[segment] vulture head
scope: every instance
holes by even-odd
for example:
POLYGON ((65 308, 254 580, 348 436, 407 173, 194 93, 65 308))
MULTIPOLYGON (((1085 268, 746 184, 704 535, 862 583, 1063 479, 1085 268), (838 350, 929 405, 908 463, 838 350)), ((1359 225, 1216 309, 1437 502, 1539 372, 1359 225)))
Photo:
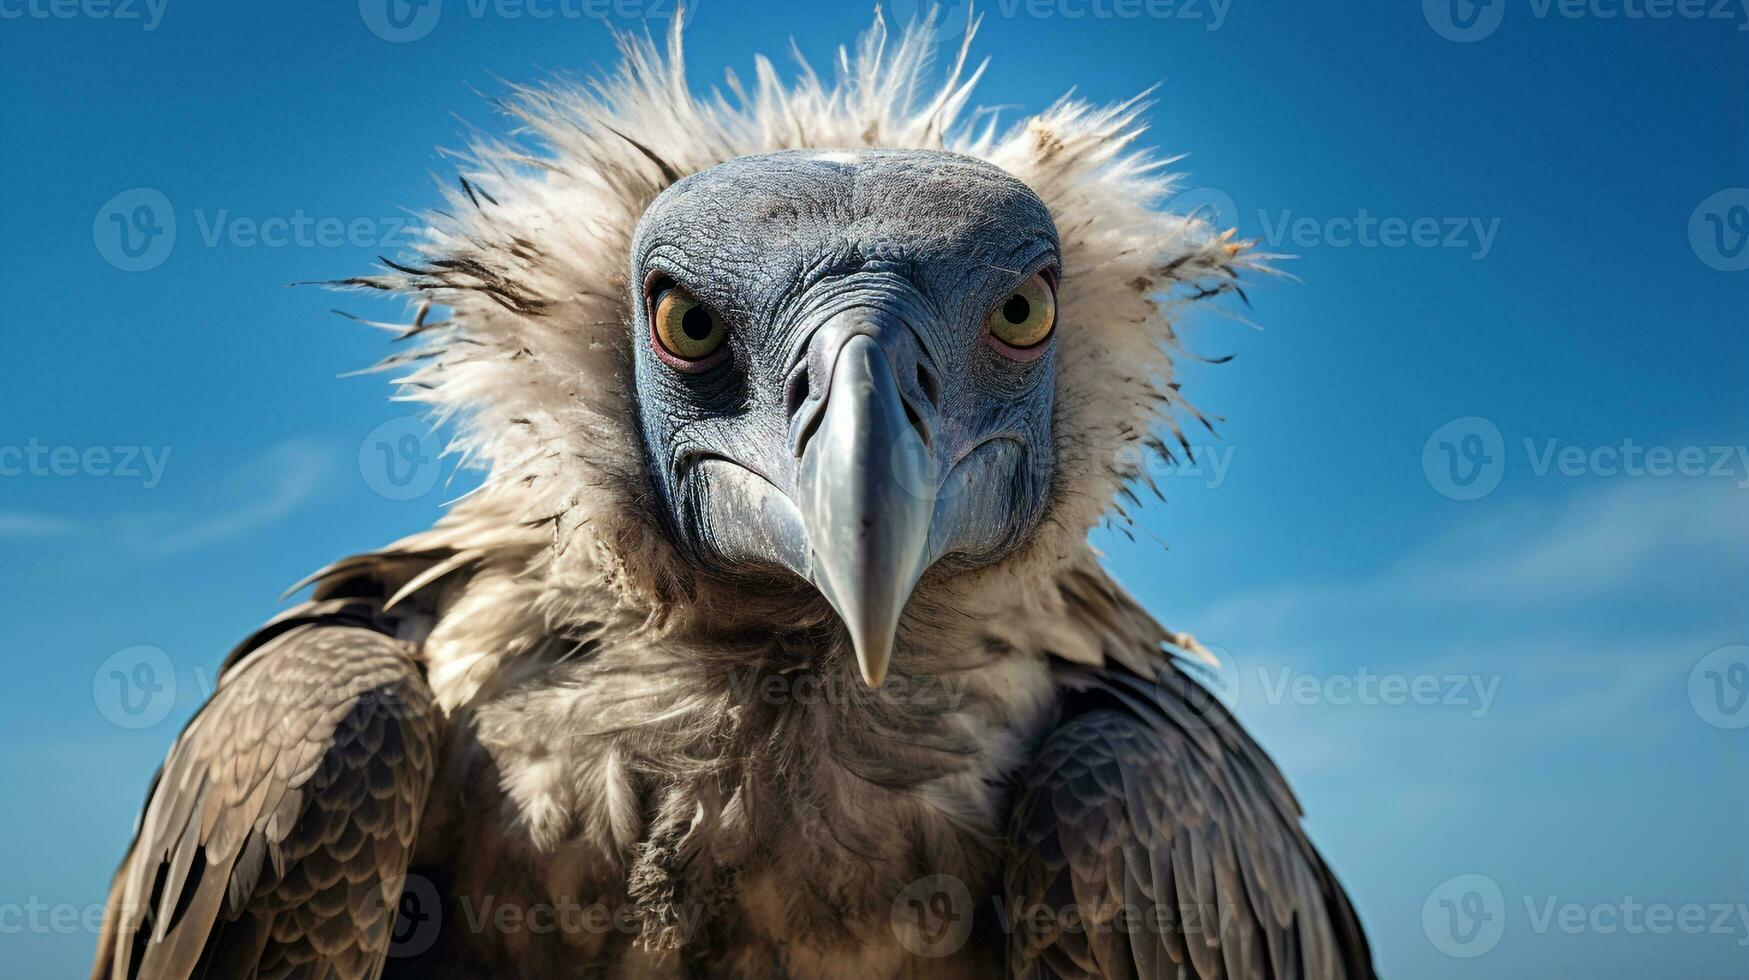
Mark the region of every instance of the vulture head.
POLYGON ((636 404, 645 454, 667 530, 692 560, 732 576, 780 568, 812 584, 841 616, 866 683, 878 687, 884 679, 901 610, 925 570, 941 561, 969 567, 997 561, 1032 532, 1045 506, 1051 474, 1059 239, 1048 208, 1025 184, 986 162, 940 150, 803 151, 742 156, 683 179, 656 197, 632 237, 630 281, 638 291, 631 319, 636 404))
POLYGON ((1190 449, 1174 420, 1194 415, 1173 377, 1177 304, 1233 291, 1253 259, 1240 242, 1166 206, 1175 185, 1136 144, 1144 105, 1062 101, 1009 127, 970 115, 964 48, 940 89, 928 83, 929 25, 894 40, 878 20, 829 83, 808 70, 789 83, 761 60, 756 84, 701 99, 684 80, 680 40, 623 39, 623 67, 601 82, 514 89, 502 104, 518 123, 511 138, 476 137, 445 207, 429 215, 415 254, 346 284, 413 297, 400 389, 453 427, 455 451, 485 475, 432 529, 316 573, 313 594, 237 647, 212 698, 171 750, 113 894, 97 975, 238 975, 250 961, 313 975, 384 976, 385 938, 411 895, 413 933, 442 932, 388 970, 395 975, 987 976, 1065 971, 1086 976, 1372 976, 1353 908, 1298 826, 1296 803, 1264 753, 1171 659, 1196 643, 1163 628, 1100 569, 1088 532, 1124 514, 1154 462, 1190 449))
MULTIPOLYGON (((807 70, 789 83, 761 59, 756 83, 701 98, 686 83, 678 29, 663 52, 649 38, 623 37, 619 73, 593 83, 515 88, 499 105, 520 124, 514 139, 475 138, 445 208, 429 215, 415 256, 346 284, 409 294, 417 301, 411 349, 386 363, 409 368, 401 391, 455 424, 452 449, 487 476, 422 542, 471 558, 526 553, 514 586, 553 630, 609 592, 614 606, 675 637, 748 634, 777 620, 813 636, 817 667, 880 685, 889 670, 951 669, 925 652, 959 643, 911 626, 974 619, 991 642, 1038 642, 1036 623, 1008 625, 1003 609, 1062 612, 1061 574, 1095 562, 1086 534, 1101 521, 1125 522, 1147 462, 1189 449, 1175 419, 1191 411, 1172 376, 1176 304, 1230 291, 1254 260, 1231 235, 1162 207, 1177 186, 1136 142, 1145 101, 1098 107, 1068 98, 1010 127, 966 108, 977 77, 964 48, 938 88, 930 89, 928 29, 892 36, 878 20, 829 82, 807 70)), ((1059 656, 1098 662, 1097 641, 1069 636, 1052 645, 1059 656)))

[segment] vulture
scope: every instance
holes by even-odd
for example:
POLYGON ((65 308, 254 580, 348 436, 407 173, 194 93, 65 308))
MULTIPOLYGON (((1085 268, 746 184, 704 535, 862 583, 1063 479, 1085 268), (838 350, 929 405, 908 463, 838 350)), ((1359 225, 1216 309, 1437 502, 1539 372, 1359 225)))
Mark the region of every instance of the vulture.
POLYGON ((928 22, 893 31, 876 23, 823 77, 805 66, 786 79, 761 58, 755 80, 699 95, 685 84, 680 33, 619 37, 621 65, 594 80, 511 87, 499 103, 515 124, 470 138, 443 207, 420 219, 417 244, 372 272, 328 286, 400 294, 411 314, 383 368, 448 431, 458 463, 484 475, 432 528, 314 573, 309 594, 230 652, 211 696, 170 748, 109 894, 94 978, 835 977, 1370 978, 1370 950, 1351 902, 1302 829, 1300 807, 1273 763, 1196 676, 1203 647, 1160 624, 1101 568, 1090 531, 1127 526, 1154 461, 1190 449, 1178 420, 1199 419, 1172 377, 1182 305, 1239 291, 1269 258, 1198 216, 1169 213, 1174 181, 1139 143, 1144 100, 1101 107, 1070 97, 1009 127, 967 105, 980 73, 963 46, 935 84, 928 22))

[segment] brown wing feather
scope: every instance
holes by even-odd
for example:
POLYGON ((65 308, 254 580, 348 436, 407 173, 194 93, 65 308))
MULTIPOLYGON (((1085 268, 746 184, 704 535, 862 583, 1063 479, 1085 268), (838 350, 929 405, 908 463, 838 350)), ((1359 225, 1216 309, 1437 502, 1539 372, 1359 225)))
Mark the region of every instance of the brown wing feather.
POLYGON ((136 840, 116 877, 93 974, 95 978, 276 976, 373 977, 380 971, 398 895, 433 772, 439 722, 428 690, 405 645, 372 629, 306 623, 278 633, 251 649, 224 674, 216 693, 176 742, 151 791, 136 840))
POLYGON ((1152 978, 1369 978, 1374 975, 1367 941, 1348 897, 1303 832, 1299 806, 1272 762, 1225 709, 1159 649, 1160 629, 1123 592, 1101 576, 1080 575, 1072 584, 1083 610, 1105 610, 1099 628, 1108 666, 1059 665, 1067 696, 1065 721, 1048 736, 1022 780, 1012 818, 1004 897, 1017 916, 1008 942, 1011 977, 1152 978), (1120 658, 1110 649, 1126 635, 1132 648, 1120 658))

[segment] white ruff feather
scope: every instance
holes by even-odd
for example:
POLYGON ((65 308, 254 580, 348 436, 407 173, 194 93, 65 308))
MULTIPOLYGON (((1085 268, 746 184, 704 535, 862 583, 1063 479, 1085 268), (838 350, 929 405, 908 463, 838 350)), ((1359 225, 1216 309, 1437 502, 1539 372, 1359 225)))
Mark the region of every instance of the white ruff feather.
POLYGON ((731 75, 727 93, 697 98, 685 85, 678 27, 663 54, 649 38, 620 38, 624 62, 613 77, 585 85, 562 83, 514 90, 502 107, 523 124, 515 142, 476 137, 464 159, 462 188, 449 190, 446 212, 429 215, 415 262, 349 284, 404 293, 452 313, 447 321, 414 326, 419 348, 385 363, 418 365, 403 381, 402 397, 430 403, 439 419, 457 423, 454 449, 489 473, 481 490, 459 504, 439 532, 472 549, 551 542, 545 577, 611 585, 622 599, 655 615, 692 590, 690 574, 656 528, 632 408, 628 251, 633 228, 647 205, 675 179, 739 156, 783 149, 942 148, 989 161, 1029 184, 1050 208, 1061 234, 1060 353, 1055 425, 1057 466, 1049 512, 1034 543, 1012 559, 1038 580, 1036 562, 1059 565, 1089 560, 1086 533, 1121 504, 1146 452, 1167 453, 1160 431, 1177 432, 1171 413, 1185 406, 1172 382, 1174 292, 1197 299, 1234 289, 1239 271, 1253 265, 1242 246, 1196 218, 1158 210, 1174 187, 1159 162, 1135 147, 1145 102, 1100 108, 1068 98, 1000 133, 966 109, 981 68, 967 73, 965 46, 945 81, 929 95, 927 24, 893 38, 878 17, 852 53, 841 49, 832 82, 806 68, 789 84, 761 57, 751 91, 731 75))

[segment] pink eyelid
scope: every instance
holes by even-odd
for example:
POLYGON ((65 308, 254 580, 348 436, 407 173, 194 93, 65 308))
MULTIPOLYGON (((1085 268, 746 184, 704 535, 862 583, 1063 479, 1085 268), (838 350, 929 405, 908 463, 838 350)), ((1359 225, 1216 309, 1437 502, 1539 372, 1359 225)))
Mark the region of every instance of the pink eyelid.
MULTIPOLYGON (((699 374, 715 366, 729 355, 729 346, 726 342, 720 345, 716 351, 699 360, 689 360, 676 356, 665 348, 658 337, 656 329, 656 318, 659 305, 659 295, 651 290, 659 280, 667 278, 659 273, 652 273, 646 280, 646 314, 650 347, 659 360, 669 367, 684 373, 699 374)), ((681 288, 670 280, 669 289, 681 288)))
POLYGON ((686 360, 671 353, 661 343, 652 324, 649 334, 649 341, 653 352, 665 365, 682 372, 692 374, 701 373, 715 366, 728 356, 729 348, 726 342, 710 355, 698 360, 686 360))

